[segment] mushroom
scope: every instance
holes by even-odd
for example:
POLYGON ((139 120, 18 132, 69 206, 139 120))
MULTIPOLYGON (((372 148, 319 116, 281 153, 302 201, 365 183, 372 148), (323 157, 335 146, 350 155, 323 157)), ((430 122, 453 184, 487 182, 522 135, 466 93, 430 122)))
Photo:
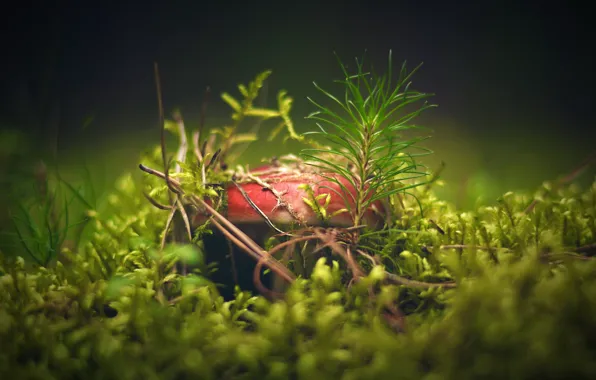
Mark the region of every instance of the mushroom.
MULTIPOLYGON (((268 221, 275 225, 297 224, 304 226, 318 226, 347 227, 352 226, 352 218, 347 209, 344 197, 351 203, 347 206, 354 207, 354 202, 350 195, 355 196, 356 191, 347 179, 337 175, 330 175, 324 176, 312 171, 303 171, 289 167, 266 165, 252 171, 238 180, 231 183, 226 187, 227 205, 224 211, 227 218, 236 225, 257 225, 270 226, 268 221), (308 201, 318 200, 319 207, 324 208, 329 218, 324 221, 308 201), (337 179, 345 190, 335 182, 325 177, 331 177, 337 179), (346 190, 351 192, 343 197, 339 194, 346 190), (309 194, 309 187, 313 193, 309 194)), ((385 210, 382 201, 375 201, 365 212, 363 221, 369 227, 375 229, 383 226, 385 210)), ((193 220, 195 225, 205 222, 208 216, 203 213, 197 213, 193 220)))
MULTIPOLYGON (((345 197, 353 207, 354 202, 351 196, 356 196, 356 191, 347 179, 336 175, 322 175, 312 170, 290 166, 281 166, 273 164, 259 167, 246 174, 237 176, 225 188, 227 204, 222 213, 231 222, 262 246, 268 236, 276 229, 293 224, 304 227, 314 226, 349 227, 353 225, 352 217, 346 206, 345 197), (324 221, 316 210, 315 200, 327 217, 324 221), (352 192, 342 198, 342 191, 352 192), (337 179, 341 186, 328 177, 337 179)), ((243 290, 254 290, 253 271, 256 264, 253 259, 235 249, 231 253, 231 260, 224 262, 222 253, 228 251, 223 236, 216 234, 205 239, 206 260, 218 261, 218 271, 212 276, 212 280, 229 285, 221 291, 225 299, 233 298, 233 287, 228 284, 237 282, 243 290)), ((364 213, 363 222, 370 228, 376 229, 382 227, 385 221, 385 208, 381 201, 375 201, 364 213)), ((204 223, 209 216, 205 213, 198 212, 193 219, 194 226, 204 223)))

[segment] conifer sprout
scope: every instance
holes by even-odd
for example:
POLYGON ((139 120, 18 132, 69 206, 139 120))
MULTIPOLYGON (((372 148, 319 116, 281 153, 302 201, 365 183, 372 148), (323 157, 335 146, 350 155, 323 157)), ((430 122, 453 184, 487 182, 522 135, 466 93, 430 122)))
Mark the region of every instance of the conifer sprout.
POLYGON ((387 198, 394 194, 407 194, 408 190, 423 184, 412 180, 427 177, 424 166, 415 161, 417 157, 431 153, 428 149, 417 146, 425 137, 403 139, 400 134, 419 127, 411 123, 413 119, 425 110, 435 106, 426 102, 421 107, 410 109, 415 105, 431 96, 411 89, 411 78, 420 66, 408 73, 405 62, 394 85, 392 76, 392 60, 390 51, 388 63, 387 74, 379 77, 373 71, 369 72, 365 71, 362 61, 356 59, 356 73, 350 74, 340 60, 344 78, 338 81, 344 88, 343 97, 337 97, 314 83, 315 87, 330 101, 330 105, 322 104, 311 98, 308 100, 319 109, 309 115, 308 119, 315 120, 319 130, 307 133, 324 139, 332 146, 327 148, 310 148, 302 150, 302 156, 306 159, 308 164, 321 169, 325 173, 333 173, 341 177, 351 185, 355 192, 351 191, 335 176, 328 179, 341 188, 340 194, 344 199, 355 226, 359 225, 368 209, 376 201, 387 198), (349 166, 340 165, 346 161, 349 166))

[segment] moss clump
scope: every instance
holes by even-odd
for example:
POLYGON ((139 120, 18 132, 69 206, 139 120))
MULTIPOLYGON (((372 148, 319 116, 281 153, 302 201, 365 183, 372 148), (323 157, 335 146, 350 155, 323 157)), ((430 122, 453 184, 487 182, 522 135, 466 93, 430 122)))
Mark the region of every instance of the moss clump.
POLYGON ((33 266, 20 258, 2 257, 0 284, 0 375, 21 378, 230 378, 337 378, 354 379, 396 377, 419 378, 588 378, 596 376, 596 345, 589 337, 596 336, 596 263, 587 256, 594 253, 596 183, 584 192, 573 185, 544 195, 530 214, 523 213, 531 197, 523 194, 505 194, 497 205, 481 208, 474 213, 460 213, 422 187, 416 191, 426 217, 422 218, 416 203, 406 201, 406 212, 394 225, 408 231, 365 240, 378 249, 388 271, 419 280, 455 279, 457 289, 425 289, 379 284, 385 274, 377 268, 349 291, 342 282, 340 265, 329 266, 320 261, 310 279, 296 281, 280 303, 238 291, 234 300, 225 302, 208 278, 209 267, 201 261, 201 247, 170 245, 162 252, 158 247, 164 224, 163 213, 143 200, 137 183, 128 175, 121 178, 108 201, 118 212, 108 209, 94 213, 90 236, 74 253, 66 249, 52 267, 33 266), (380 313, 386 300, 397 300, 408 315, 408 330, 398 335, 388 328, 380 313), (196 265, 198 272, 184 275, 170 271, 179 260, 196 265), (377 283, 378 295, 372 300, 366 289, 377 283))

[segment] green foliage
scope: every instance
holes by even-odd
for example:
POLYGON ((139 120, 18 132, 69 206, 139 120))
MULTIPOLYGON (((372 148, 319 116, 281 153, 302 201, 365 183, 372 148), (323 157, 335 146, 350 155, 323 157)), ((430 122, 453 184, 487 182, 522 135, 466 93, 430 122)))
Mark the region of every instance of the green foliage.
POLYGON ((89 219, 87 215, 78 215, 72 210, 81 205, 87 209, 93 209, 90 203, 95 203, 94 196, 87 200, 85 196, 85 189, 93 195, 92 185, 89 178, 85 186, 75 187, 61 179, 59 175, 51 175, 43 162, 39 162, 36 167, 36 177, 34 181, 26 181, 17 188, 11 190, 19 196, 13 196, 12 206, 9 210, 13 221, 13 231, 6 233, 7 237, 14 237, 13 241, 17 242, 21 249, 26 253, 28 258, 37 264, 46 266, 55 260, 61 248, 69 237, 76 239, 79 236, 73 236, 73 232, 81 233, 89 219))
POLYGON ((531 214, 522 213, 531 198, 527 195, 507 194, 494 206, 481 208, 475 213, 459 213, 422 187, 415 189, 426 217, 433 218, 434 223, 420 217, 416 201, 406 199, 403 215, 386 234, 364 234, 362 240, 383 258, 387 270, 419 280, 457 279, 457 289, 424 289, 380 284, 383 274, 377 270, 348 290, 342 283, 342 271, 338 263, 330 266, 319 260, 310 279, 295 281, 283 301, 274 303, 239 291, 234 301, 224 302, 211 282, 200 273, 181 274, 168 270, 181 260, 202 266, 200 248, 170 245, 161 253, 156 249, 164 224, 164 211, 152 207, 139 196, 140 189, 130 175, 120 178, 105 210, 93 214, 93 235, 77 254, 66 249, 54 267, 27 266, 22 259, 3 258, 0 267, 0 375, 22 378, 76 377, 119 378, 289 378, 334 378, 355 379, 395 377, 406 378, 562 378, 588 378, 596 373, 591 360, 596 349, 588 337, 596 332, 596 262, 582 259, 571 250, 595 243, 596 183, 586 192, 572 186, 544 196, 531 214), (408 316, 408 330, 403 334, 395 334, 385 325, 381 312, 386 301, 397 299, 408 316), (376 283, 377 296, 371 299, 367 289, 376 283), (440 249, 449 244, 461 244, 469 247, 440 249), (493 254, 475 246, 497 247, 493 254))
POLYGON ((308 196, 302 198, 303 202, 307 204, 315 213, 320 220, 325 223, 330 219, 335 216, 344 212, 348 212, 348 208, 343 208, 332 213, 329 213, 327 209, 331 200, 331 193, 322 193, 315 196, 314 192, 311 186, 307 184, 303 184, 297 187, 304 190, 308 196))
POLYGON ((405 186, 403 182, 410 179, 423 177, 427 173, 419 171, 423 166, 416 163, 415 158, 427 152, 417 153, 410 153, 409 149, 424 138, 402 139, 400 133, 417 127, 410 121, 424 110, 433 106, 426 103, 421 107, 412 111, 406 111, 409 107, 431 95, 410 89, 410 80, 416 69, 408 73, 404 62, 396 84, 392 83, 391 69, 392 65, 390 52, 389 58, 388 73, 380 77, 374 73, 366 72, 361 61, 356 60, 357 73, 351 75, 340 61, 345 79, 337 82, 345 86, 344 95, 341 99, 324 90, 315 83, 315 87, 327 97, 337 109, 320 104, 312 99, 308 99, 319 109, 307 117, 316 121, 320 130, 309 133, 321 137, 334 146, 330 148, 308 148, 303 150, 302 156, 311 161, 310 164, 329 172, 338 174, 345 178, 356 192, 356 196, 334 176, 327 177, 343 189, 341 195, 350 209, 355 225, 359 225, 364 213, 374 201, 385 198, 397 192, 404 192, 420 183, 415 183, 405 186))
POLYGON ((293 123, 289 115, 293 101, 284 90, 279 92, 277 98, 277 109, 258 107, 254 104, 267 78, 271 75, 272 71, 268 70, 257 75, 255 79, 246 86, 242 84, 238 85, 238 89, 242 97, 241 102, 229 94, 224 92, 221 96, 223 101, 227 103, 233 110, 232 117, 232 124, 221 128, 214 129, 214 133, 221 135, 222 145, 222 154, 227 155, 229 150, 235 145, 257 141, 257 134, 255 130, 248 133, 239 133, 238 129, 240 125, 245 119, 250 117, 255 118, 260 122, 271 119, 282 119, 271 132, 268 140, 272 140, 285 128, 288 134, 287 137, 295 140, 302 141, 303 137, 297 134, 295 131, 293 123))
MULTIPOLYGON (((23 246, 21 256, 0 255, 0 378, 203 379, 304 379, 339 378, 349 380, 379 378, 429 379, 506 378, 595 378, 596 325, 596 180, 588 190, 573 185, 556 189, 547 182, 536 194, 506 193, 494 204, 463 213, 435 196, 433 186, 415 183, 413 154, 400 155, 405 147, 391 141, 387 129, 409 129, 408 120, 388 121, 385 127, 375 124, 393 111, 425 96, 410 91, 404 69, 396 89, 389 91, 390 75, 377 80, 371 88, 359 64, 358 76, 346 76, 348 124, 336 124, 351 131, 348 140, 361 145, 364 134, 369 133, 368 158, 350 150, 351 144, 330 150, 331 154, 353 160, 357 174, 343 173, 357 186, 378 186, 393 217, 385 230, 361 233, 357 247, 370 255, 355 257, 369 274, 347 286, 343 262, 320 258, 308 278, 298 278, 277 303, 238 289, 233 300, 225 301, 209 278, 213 266, 205 261, 201 237, 209 232, 206 225, 197 227, 193 243, 179 244, 165 236, 169 211, 156 208, 141 195, 147 192, 157 203, 170 204, 163 179, 147 175, 141 182, 128 173, 120 177, 105 202, 91 202, 74 186, 63 206, 77 200, 86 207, 87 235, 75 245, 52 243, 53 235, 34 235, 38 224, 28 223, 32 235, 49 240, 51 263, 24 260, 32 245, 23 246), (406 332, 395 332, 386 310, 396 303, 405 314, 406 332), (384 154, 391 154, 395 162, 383 161, 384 154), (351 81, 365 87, 364 94, 351 81), (426 282, 444 283, 430 288, 426 282)), ((209 195, 203 178, 223 180, 227 174, 206 170, 187 158, 178 163, 183 171, 172 174, 189 194, 209 195)), ((247 87, 239 86, 245 102, 223 97, 239 115, 246 115, 268 73, 264 73, 247 87)), ((328 196, 315 196, 308 187, 305 202, 325 221, 328 196)), ((142 162, 152 167, 161 167, 161 152, 157 146, 142 157, 142 162)), ((317 162, 324 167, 337 161, 324 157, 317 162)), ((58 231, 71 225, 63 221, 58 231)), ((323 131, 331 143, 339 143, 323 131)), ((48 215, 42 206, 41 220, 48 215)), ((321 112, 334 116, 326 107, 321 112)), ((362 197, 361 206, 371 198, 362 197)))

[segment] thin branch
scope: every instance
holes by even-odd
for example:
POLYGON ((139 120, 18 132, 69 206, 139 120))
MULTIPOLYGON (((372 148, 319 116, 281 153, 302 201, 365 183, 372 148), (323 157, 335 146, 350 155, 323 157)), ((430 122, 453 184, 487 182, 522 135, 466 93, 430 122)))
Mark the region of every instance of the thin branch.
POLYGON ((273 223, 267 216, 252 200, 246 192, 236 181, 232 180, 232 182, 237 188, 241 194, 247 202, 265 221, 270 227, 282 235, 292 236, 292 235, 276 227, 273 223))
POLYGON ((243 242, 235 236, 225 228, 216 220, 212 219, 211 223, 212 222, 216 228, 218 228, 222 234, 242 250, 247 253, 256 260, 260 260, 260 256, 252 250, 243 242))
POLYGON ((562 256, 567 257, 573 259, 588 261, 596 260, 596 257, 590 256, 585 256, 578 254, 575 252, 560 252, 558 253, 549 253, 542 255, 543 257, 552 258, 557 258, 558 256, 562 256))
POLYGON ((380 265, 382 264, 376 258, 371 256, 367 253, 359 249, 358 248, 358 253, 370 261, 373 266, 380 265))
MULTIPOLYGON (((264 264, 267 265, 271 270, 289 283, 293 283, 294 279, 289 279, 285 277, 274 267, 272 267, 270 260, 271 256, 260 255, 255 252, 246 244, 231 233, 216 220, 212 220, 212 223, 234 244, 252 257, 257 260, 257 264, 255 267, 253 274, 253 281, 259 292, 265 295, 269 295, 271 297, 277 297, 276 292, 273 292, 265 287, 260 279, 260 272, 264 264)), ((285 266, 281 266, 286 270, 285 266)))
POLYGON ((177 196, 176 202, 178 209, 182 216, 189 241, 192 241, 192 231, 190 225, 189 219, 185 209, 184 208, 179 198, 177 196))
POLYGON ((590 244, 585 246, 579 247, 574 249, 574 252, 579 253, 584 253, 588 255, 588 256, 592 256, 596 255, 596 243, 592 244, 590 244))
MULTIPOLYGON (((349 266, 353 276, 351 283, 357 281, 365 275, 364 271, 353 257, 349 245, 345 250, 328 234, 321 233, 319 229, 315 229, 315 234, 331 248, 335 252, 343 258, 349 266)), ((399 307, 391 303, 388 302, 384 305, 386 310, 383 315, 389 325, 393 328, 399 331, 405 331, 405 318, 399 307)), ((372 287, 368 289, 372 300, 375 296, 372 287)))
POLYGON ((428 220, 433 226, 441 235, 445 235, 445 231, 432 219, 428 219, 428 220))
MULTIPOLYGON (((149 174, 154 175, 165 180, 166 179, 166 175, 165 174, 142 164, 139 164, 139 168, 143 171, 149 174)), ((170 178, 169 180, 171 185, 177 188, 177 190, 181 191, 180 184, 177 180, 170 178)))
POLYGON ((269 254, 272 255, 283 248, 300 242, 311 240, 320 239, 316 236, 303 236, 301 237, 295 238, 279 244, 269 250, 269 254))
POLYGON ((168 232, 173 220, 176 211, 176 207, 172 207, 167 219, 166 224, 164 228, 160 249, 163 250, 165 246, 168 232))
POLYGON ((229 255, 232 266, 232 274, 234 281, 235 285, 239 285, 239 281, 238 277, 236 264, 234 255, 233 244, 231 240, 230 239, 226 239, 226 240, 228 244, 229 255))
MULTIPOLYGON (((181 163, 186 161, 188 146, 185 126, 181 114, 177 111, 172 115, 177 124, 178 128, 180 142, 176 156, 178 161, 174 169, 174 173, 181 173, 181 163)), ((182 217, 189 242, 192 241, 192 233, 189 220, 187 213, 182 204, 180 191, 171 190, 176 193, 175 204, 182 217)), ((177 232, 181 227, 179 223, 174 222, 174 236, 178 236, 177 232)), ((173 188, 172 187, 167 180, 169 189, 173 188)), ((186 271, 186 265, 183 270, 186 271)))
POLYGON ((242 175, 245 177, 271 192, 276 198, 277 202, 276 207, 275 205, 274 210, 280 207, 284 208, 292 217, 292 218, 302 226, 304 226, 307 224, 301 216, 295 211, 290 203, 286 202, 283 198, 284 192, 280 192, 273 187, 268 183, 264 181, 259 177, 249 173, 242 175))
MULTIPOLYGON (((258 260, 267 255, 267 264, 270 269, 290 283, 295 280, 295 276, 284 266, 272 257, 249 237, 228 220, 199 197, 193 197, 193 199, 206 209, 215 219, 228 229, 234 233, 242 243, 248 247, 250 252, 249 254, 254 258, 258 260)), ((233 236, 231 232, 227 235, 233 236)))
MULTIPOLYGON (((201 107, 200 121, 197 142, 197 146, 200 146, 200 140, 202 136, 204 133, 205 120, 206 116, 207 105, 210 99, 210 95, 211 91, 209 86, 207 86, 205 90, 203 101, 201 107)), ((200 152, 203 153, 200 155, 204 155, 204 152, 200 152)))
POLYGON ((179 173, 181 170, 180 162, 185 162, 186 154, 187 154, 188 146, 185 127, 184 122, 179 112, 175 112, 173 117, 177 124, 180 137, 180 143, 179 148, 177 152, 177 161, 175 168, 175 173, 179 173))
POLYGON ((173 193, 177 195, 182 195, 181 191, 180 186, 176 187, 172 185, 172 181, 169 175, 169 167, 173 158, 170 158, 167 165, 166 166, 164 173, 166 184, 169 190, 173 193))
MULTIPOLYGON (((163 103, 162 98, 161 84, 160 79, 158 66, 157 62, 154 62, 154 73, 158 106, 159 117, 160 139, 161 148, 162 160, 164 167, 165 178, 168 183, 168 163, 166 150, 165 137, 165 120, 163 103)), ((171 205, 173 201, 172 194, 168 193, 171 205)))
POLYGON ((199 143, 200 132, 196 131, 198 132, 194 132, 192 137, 195 156, 197 157, 198 166, 199 164, 201 169, 201 174, 202 184, 206 185, 206 172, 205 168, 204 157, 201 151, 199 143))
POLYGON ((349 267, 355 279, 359 278, 364 276, 364 270, 360 266, 354 259, 349 250, 346 250, 341 247, 338 242, 333 239, 329 234, 320 232, 320 229, 314 229, 314 233, 325 245, 330 247, 333 251, 345 260, 349 267))
POLYGON ((390 282, 399 285, 404 285, 409 287, 422 288, 433 288, 437 287, 450 288, 454 288, 458 285, 454 282, 432 283, 414 280, 408 279, 385 271, 386 279, 390 282))
MULTIPOLYGON (((510 253, 510 249, 503 247, 498 247, 482 246, 476 245, 456 244, 452 244, 450 245, 441 245, 437 248, 442 249, 472 249, 483 250, 492 251, 503 250, 510 253)), ((425 247, 428 248, 432 249, 436 248, 431 246, 429 247, 425 247)))
MULTIPOLYGON (((201 153, 200 146, 199 142, 200 132, 196 131, 192 134, 193 149, 198 163, 201 164, 203 163, 203 157, 201 153)), ((206 180, 202 181, 205 182, 205 181, 206 180)))
POLYGON ((146 193, 144 191, 143 194, 148 201, 154 206, 159 209, 164 210, 171 210, 172 208, 172 206, 166 205, 164 205, 160 203, 146 193))
MULTIPOLYGON (((436 287, 453 288, 457 286, 455 282, 433 283, 414 280, 408 279, 401 276, 396 275, 389 272, 385 271, 386 280, 392 283, 397 285, 401 285, 418 288, 432 288, 436 287)), ((380 265, 380 263, 374 258, 363 251, 358 249, 358 253, 368 259, 374 265, 380 265)))
POLYGON ((285 293, 276 292, 269 289, 262 283, 261 278, 261 272, 263 265, 267 262, 267 257, 263 256, 257 263, 254 269, 253 274, 253 282, 259 292, 265 296, 270 299, 282 299, 285 293))

